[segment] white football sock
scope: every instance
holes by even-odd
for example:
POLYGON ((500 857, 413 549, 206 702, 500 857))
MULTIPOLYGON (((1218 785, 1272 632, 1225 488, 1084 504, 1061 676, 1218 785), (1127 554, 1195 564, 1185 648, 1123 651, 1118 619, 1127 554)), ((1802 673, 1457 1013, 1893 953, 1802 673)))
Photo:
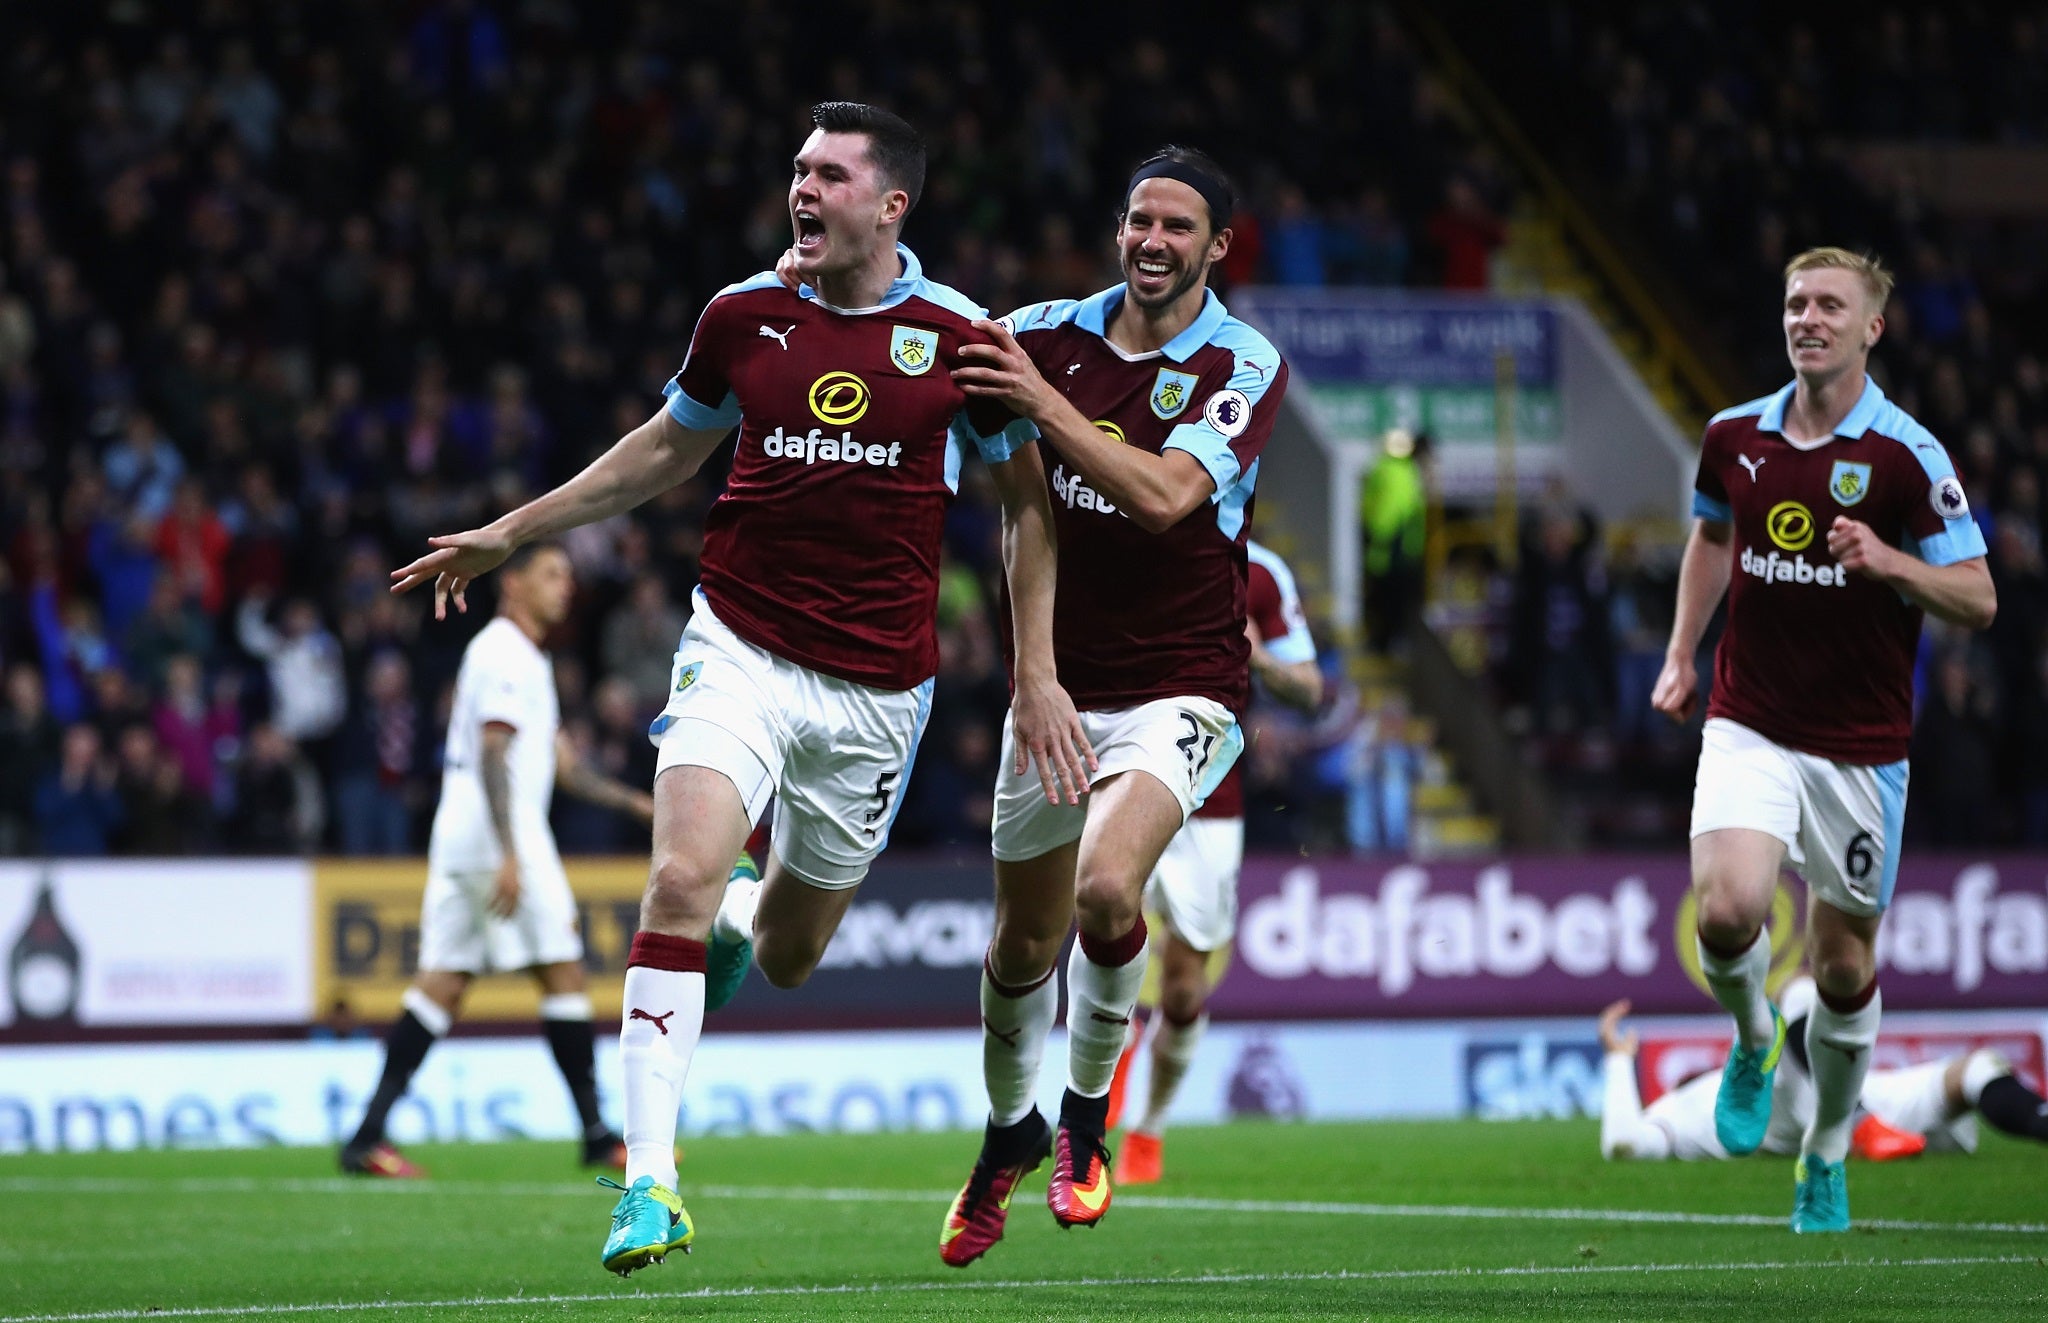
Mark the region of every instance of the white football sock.
POLYGON ((1045 1045, 1058 1015, 1059 989, 1051 968, 1036 982, 1020 988, 998 983, 984 959, 980 998, 984 1031, 983 1052, 984 1078, 990 1100, 990 1123, 1000 1128, 1022 1120, 1033 1109, 1045 1045))
POLYGON ((1868 1003, 1848 1014, 1830 1008, 1825 996, 1816 1003, 1808 1021, 1806 1044, 1815 1090, 1815 1111, 1802 1143, 1802 1154, 1813 1154, 1831 1162, 1843 1162, 1849 1150, 1853 1119, 1868 1071, 1881 1017, 1881 992, 1873 986, 1868 1003))
POLYGON ((1146 967, 1145 921, 1140 918, 1132 933, 1113 942, 1095 942, 1083 933, 1072 950, 1068 966, 1069 1090, 1082 1097, 1097 1098, 1107 1095, 1142 985, 1146 967), (1088 953, 1089 947, 1109 948, 1125 958, 1113 965, 1097 963, 1088 953))
POLYGON ((1717 1002, 1734 1017, 1738 1039, 1750 1051, 1768 1049, 1776 1032, 1765 987, 1770 964, 1770 939, 1767 927, 1760 929, 1754 941, 1743 953, 1731 959, 1715 954, 1703 940, 1696 939, 1702 974, 1717 1002))
POLYGON ((1206 1010, 1186 1025, 1176 1024, 1162 1010, 1158 1016, 1158 1026, 1152 1032, 1150 1077, 1147 1108, 1132 1128, 1136 1131, 1155 1136, 1161 1135, 1171 1105, 1209 1022, 1206 1010))
POLYGON ((763 884, 759 878, 736 878, 728 883, 724 897, 714 919, 713 929, 718 938, 729 943, 752 940, 756 913, 759 905, 763 884))
POLYGON ((704 973, 684 972, 631 964, 626 971, 620 1040, 623 1081, 624 1133, 628 1154, 626 1185, 645 1175, 674 1190, 678 1179, 674 1155, 677 1120, 688 1067, 700 1034, 704 1010, 704 973))

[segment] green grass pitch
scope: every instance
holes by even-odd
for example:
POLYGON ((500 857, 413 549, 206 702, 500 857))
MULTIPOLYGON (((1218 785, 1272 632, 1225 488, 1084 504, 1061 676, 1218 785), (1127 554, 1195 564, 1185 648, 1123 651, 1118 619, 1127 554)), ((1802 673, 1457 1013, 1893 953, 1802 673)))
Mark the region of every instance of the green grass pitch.
POLYGON ((696 1139, 684 1165, 684 1196, 699 1226, 696 1250, 621 1282, 596 1262, 612 1196, 572 1169, 566 1143, 423 1147, 412 1151, 436 1176, 427 1183, 340 1182, 325 1150, 29 1155, 0 1159, 0 1322, 164 1317, 459 1320, 806 1319, 1447 1318, 2009 1319, 2048 1319, 2048 1150, 1987 1134, 1977 1157, 1933 1156, 1882 1166, 1851 1162, 1849 1190, 1859 1227, 1847 1236, 1796 1238, 1782 1224, 1791 1202, 1791 1163, 1762 1157, 1718 1165, 1601 1163, 1590 1122, 1188 1127, 1168 1136, 1166 1181, 1120 1194, 1099 1229, 1061 1232, 1044 1207, 1042 1172, 1018 1194, 1006 1240, 970 1270, 947 1270, 935 1255, 939 1222, 974 1150, 969 1134, 696 1139))

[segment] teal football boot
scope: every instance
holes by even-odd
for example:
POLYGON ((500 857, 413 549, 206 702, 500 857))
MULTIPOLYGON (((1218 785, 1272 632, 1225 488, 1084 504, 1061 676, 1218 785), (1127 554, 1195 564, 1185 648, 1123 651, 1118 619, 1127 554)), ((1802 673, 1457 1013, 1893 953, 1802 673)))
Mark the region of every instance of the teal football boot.
POLYGON ((1770 1047, 1762 1050, 1745 1049, 1738 1039, 1732 1046, 1716 1097, 1714 1114, 1717 1138, 1731 1156, 1747 1155, 1760 1148, 1770 1120, 1774 1077, 1785 1045, 1787 1025, 1775 1004, 1771 1008, 1774 1031, 1770 1047))
POLYGON ((598 1178, 599 1185, 623 1192, 612 1210, 612 1226, 601 1253, 604 1268, 623 1276, 664 1259, 672 1250, 681 1249, 687 1254, 694 1237, 694 1225, 675 1191, 656 1183, 651 1176, 641 1176, 628 1187, 603 1176, 598 1178))

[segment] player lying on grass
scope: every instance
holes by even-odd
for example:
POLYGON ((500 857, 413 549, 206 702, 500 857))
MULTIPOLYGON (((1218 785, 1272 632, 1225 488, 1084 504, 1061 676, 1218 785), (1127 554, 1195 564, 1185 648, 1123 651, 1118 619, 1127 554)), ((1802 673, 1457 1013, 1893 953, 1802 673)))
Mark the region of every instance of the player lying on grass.
MULTIPOLYGON (((1992 1050, 1980 1049, 1943 1060, 1897 1069, 1871 1069, 1860 1094, 1863 1114, 1853 1127, 1852 1153, 1874 1160, 1910 1156, 1925 1149, 1976 1151, 1978 1116, 2005 1133, 2048 1143, 2048 1104, 2015 1075, 2010 1064, 1992 1050)), ((1601 1152, 1608 1159, 1723 1159, 1731 1156, 1716 1134, 1714 1107, 1723 1072, 1709 1071, 1660 1096, 1646 1109, 1641 1104, 1636 1071, 1637 1035, 1620 1027, 1631 1005, 1621 1000, 1607 1007, 1600 1019, 1600 1035, 1605 1052, 1601 1152)), ((1766 1153, 1796 1155, 1812 1115, 1815 1099, 1801 1035, 1792 1033, 1773 1083, 1771 1115, 1761 1147, 1766 1153)), ((1799 1029, 1815 999, 1811 979, 1799 979, 1785 989, 1780 1010, 1799 1029)))

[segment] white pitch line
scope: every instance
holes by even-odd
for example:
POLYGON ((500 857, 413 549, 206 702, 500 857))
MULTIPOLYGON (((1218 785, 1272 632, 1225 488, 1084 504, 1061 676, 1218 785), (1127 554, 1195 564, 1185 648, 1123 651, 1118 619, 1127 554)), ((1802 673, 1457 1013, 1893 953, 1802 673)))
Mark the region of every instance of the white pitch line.
POLYGON ((1632 1265, 1356 1270, 1301 1273, 1215 1273, 1181 1276, 925 1281, 887 1283, 708 1288, 675 1292, 637 1291, 485 1297, 175 1308, 0 1316, 0 1323, 111 1323, 118 1320, 201 1318, 571 1304, 610 1301, 650 1302, 806 1296, 836 1296, 1145 1286, 1248 1285, 1342 1281, 1366 1283, 1410 1280, 1566 1277, 1860 1268, 1903 1268, 2033 1264, 2036 1256, 2003 1256, 1708 1263, 1657 1263, 1632 1265))
MULTIPOLYGON (((1327 1201, 1268 1201, 1144 1195, 1118 1195, 1117 1206, 1165 1211, 1478 1220, 1528 1220, 1707 1226, 1783 1226, 1781 1215, 1650 1210, 1391 1204, 1327 1201)), ((247 1178, 195 1178, 154 1181, 125 1178, 22 1178, 0 1178, 0 1192, 117 1194, 194 1193, 304 1193, 333 1194, 552 1197, 590 1198, 594 1187, 560 1183, 507 1183, 472 1181, 385 1181, 354 1178, 265 1179, 247 1178)), ((693 1185, 683 1191, 693 1198, 824 1203, 947 1204, 956 1192, 827 1187, 693 1185)), ((2048 1222, 1947 1222, 1911 1219, 1857 1218, 1857 1226, 1883 1230, 2048 1235, 2048 1222)))

